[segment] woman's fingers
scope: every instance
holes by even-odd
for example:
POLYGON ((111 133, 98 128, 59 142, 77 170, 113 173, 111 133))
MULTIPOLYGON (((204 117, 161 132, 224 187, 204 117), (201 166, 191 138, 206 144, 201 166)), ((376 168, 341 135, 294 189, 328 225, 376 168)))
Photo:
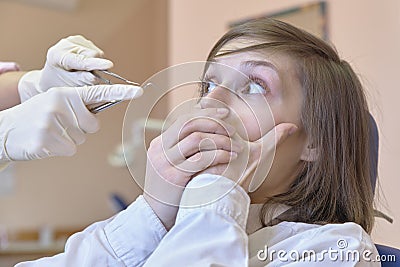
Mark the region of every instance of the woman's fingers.
POLYGON ((287 137, 288 137, 295 132, 298 128, 295 124, 291 123, 280 123, 273 128, 266 134, 256 141, 253 143, 263 144, 267 144, 270 146, 278 146, 285 141, 287 137))
POLYGON ((192 133, 170 149, 168 151, 166 155, 169 161, 178 164, 194 155, 199 152, 205 151, 216 150, 224 150, 229 152, 233 152, 240 153, 243 148, 242 144, 236 140, 232 140, 231 138, 224 135, 217 134, 213 134, 201 132, 192 133))
POLYGON ((295 124, 291 123, 282 123, 275 126, 276 135, 275 138, 275 145, 278 146, 283 143, 286 139, 288 137, 297 131, 298 127, 295 124))
POLYGON ((222 120, 218 118, 201 116, 196 116, 190 119, 184 123, 179 133, 179 138, 180 140, 186 137, 192 133, 201 130, 204 132, 220 134, 231 136, 235 133, 235 128, 222 120))
POLYGON ((200 172, 195 174, 195 176, 197 176, 201 174, 205 174, 220 175, 224 175, 224 174, 228 169, 229 163, 224 163, 226 164, 218 164, 210 167, 200 172))
POLYGON ((295 124, 291 123, 281 123, 277 125, 260 139, 250 145, 250 159, 251 164, 247 167, 242 179, 241 184, 244 189, 249 192, 253 192, 259 188, 264 181, 268 174, 273 162, 275 154, 276 148, 284 142, 289 136, 295 132, 298 128, 295 124))
POLYGON ((228 115, 229 111, 224 108, 209 108, 207 109, 202 109, 197 111, 193 114, 182 116, 173 123, 163 134, 163 144, 165 148, 170 148, 177 144, 181 140, 195 132, 202 132, 219 134, 228 136, 232 136, 235 132, 235 128, 231 126, 222 120, 224 118, 228 115))
POLYGON ((209 151, 205 151, 197 153, 188 159, 177 165, 176 166, 179 170, 183 171, 191 175, 198 173, 210 167, 220 164, 225 164, 237 158, 238 154, 234 152, 230 152, 223 150, 213 150, 209 151))
POLYGON ((148 164, 146 174, 146 179, 156 179, 153 177, 158 177, 172 185, 182 187, 186 185, 193 175, 210 167, 222 164, 226 164, 235 159, 242 149, 241 142, 230 138, 236 133, 234 128, 222 120, 229 114, 229 110, 224 108, 209 108, 197 110, 194 113, 182 116, 175 121, 158 137, 151 142, 148 152, 148 164))

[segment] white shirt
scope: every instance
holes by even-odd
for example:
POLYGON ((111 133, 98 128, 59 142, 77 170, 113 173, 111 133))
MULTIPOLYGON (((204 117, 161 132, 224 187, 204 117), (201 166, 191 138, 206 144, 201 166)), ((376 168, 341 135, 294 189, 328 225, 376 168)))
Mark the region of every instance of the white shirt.
MULTIPOLYGON (((362 258, 365 253, 373 260, 378 254, 369 236, 359 225, 353 223, 320 225, 288 222, 283 222, 275 226, 262 228, 249 236, 245 232, 250 203, 249 197, 243 189, 224 177, 212 175, 200 175, 192 180, 187 187, 194 188, 213 183, 213 192, 207 191, 207 198, 214 193, 219 194, 227 192, 223 197, 209 204, 179 209, 174 227, 168 232, 141 195, 125 210, 108 220, 96 223, 69 238, 65 248, 65 252, 51 257, 18 264, 17 267, 38 266, 182 266, 310 266, 316 265, 331 266, 381 266, 376 262, 367 262, 362 258), (339 256, 346 252, 360 255, 360 261, 334 259, 333 255, 339 256)), ((202 195, 185 190, 181 202, 183 207, 198 201, 202 195)))

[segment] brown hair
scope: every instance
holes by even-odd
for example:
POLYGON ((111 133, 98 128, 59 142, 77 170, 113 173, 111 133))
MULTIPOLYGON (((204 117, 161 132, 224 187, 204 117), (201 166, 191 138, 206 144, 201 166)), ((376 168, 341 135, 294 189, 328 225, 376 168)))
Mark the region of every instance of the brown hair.
POLYGON ((288 205, 292 207, 280 220, 286 220, 317 224, 354 222, 360 225, 370 234, 373 224, 373 194, 370 180, 371 170, 369 155, 370 151, 369 128, 369 112, 362 86, 357 76, 347 62, 340 59, 336 51, 326 42, 302 30, 283 22, 266 18, 246 22, 231 29, 218 41, 209 54, 208 59, 210 61, 219 56, 235 53, 264 49, 289 55, 295 60, 297 69, 304 93, 304 100, 301 113, 301 121, 309 141, 318 151, 318 157, 316 161, 304 163, 304 168, 291 186, 287 192, 269 198, 264 205, 260 216, 264 222, 269 204, 275 203, 288 205), (254 40, 255 43, 243 48, 232 51, 221 51, 224 45, 233 40, 254 40))

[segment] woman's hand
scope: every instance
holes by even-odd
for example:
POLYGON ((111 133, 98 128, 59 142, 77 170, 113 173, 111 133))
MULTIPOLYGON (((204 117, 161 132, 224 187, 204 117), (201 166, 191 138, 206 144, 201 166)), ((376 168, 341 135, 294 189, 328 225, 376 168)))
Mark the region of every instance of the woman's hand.
POLYGON ((166 131, 152 141, 147 153, 147 160, 144 197, 168 230, 173 226, 180 201, 183 191, 186 185, 194 175, 208 168, 222 164, 226 164, 233 159, 235 159, 242 149, 241 143, 230 138, 235 134, 235 129, 222 120, 228 115, 229 111, 224 108, 210 108, 198 110, 193 114, 179 117, 166 131))
POLYGON ((237 134, 234 135, 233 139, 241 143, 244 151, 235 159, 228 163, 211 166, 200 173, 205 173, 221 175, 237 182, 241 185, 246 192, 254 192, 263 182, 267 176, 274 158, 276 148, 281 144, 292 134, 297 130, 297 125, 290 123, 281 123, 276 126, 266 134, 256 141, 250 142, 243 139, 237 134))

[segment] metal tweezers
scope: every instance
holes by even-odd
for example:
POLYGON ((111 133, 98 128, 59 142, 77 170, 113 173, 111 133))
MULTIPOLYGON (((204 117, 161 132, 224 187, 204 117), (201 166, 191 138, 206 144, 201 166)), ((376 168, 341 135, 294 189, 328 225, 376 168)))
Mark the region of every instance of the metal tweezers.
MULTIPOLYGON (((98 70, 93 74, 95 75, 106 84, 113 84, 110 80, 105 78, 98 73, 98 72, 102 72, 102 73, 110 76, 120 80, 126 83, 131 85, 140 86, 140 84, 136 82, 133 82, 119 75, 114 73, 107 70, 98 70)), ((107 102, 95 107, 89 109, 89 111, 95 114, 115 105, 121 102, 123 100, 113 100, 108 102, 107 102)))

